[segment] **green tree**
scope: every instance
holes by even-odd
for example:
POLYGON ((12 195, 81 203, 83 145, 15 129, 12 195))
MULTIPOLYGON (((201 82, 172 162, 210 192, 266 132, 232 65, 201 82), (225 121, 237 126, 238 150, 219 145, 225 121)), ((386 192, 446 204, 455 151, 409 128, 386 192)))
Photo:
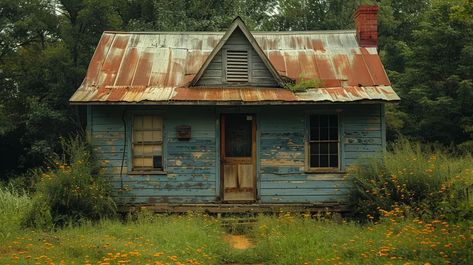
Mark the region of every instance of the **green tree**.
POLYGON ((17 49, 32 43, 38 43, 45 47, 48 38, 57 34, 57 18, 51 13, 54 7, 49 1, 39 0, 1 0, 0 5, 0 62, 4 60, 4 57, 17 49))
POLYGON ((84 66, 88 65, 90 57, 100 37, 105 30, 120 30, 122 27, 122 20, 118 12, 118 8, 114 4, 114 0, 59 0, 58 10, 63 15, 59 17, 62 21, 61 26, 61 35, 62 39, 71 53, 73 61, 75 66, 81 65, 84 66))
POLYGON ((416 136, 425 141, 436 141, 444 143, 454 143, 458 144, 472 139, 471 129, 473 124, 473 72, 473 14, 473 2, 469 0, 445 1, 433 1, 432 6, 422 16, 418 24, 411 33, 411 40, 407 42, 410 51, 406 53, 404 69, 400 68, 394 82, 402 97, 400 108, 409 115, 404 133, 412 136, 416 136))
POLYGON ((8 156, 0 161, 0 172, 2 177, 21 172, 29 168, 42 165, 44 160, 59 148, 58 137, 80 129, 80 118, 76 109, 68 106, 68 99, 80 84, 82 80, 94 49, 103 31, 121 29, 121 20, 113 5, 113 1, 89 0, 48 1, 44 0, 16 1, 7 0, 0 3, 1 20, 0 24, 5 30, 0 31, 2 39, 0 43, 0 117, 0 151, 8 156))
POLYGON ((359 0, 319 0, 315 1, 303 0, 278 0, 276 7, 273 11, 273 14, 265 26, 274 30, 290 30, 294 31, 317 30, 325 30, 350 29, 354 27, 353 14, 359 4, 367 1, 359 0))
POLYGON ((178 0, 174 1, 150 0, 132 0, 122 5, 120 13, 123 14, 124 20, 128 30, 141 31, 224 31, 236 16, 242 17, 251 29, 262 29, 264 24, 269 18, 269 12, 274 8, 275 2, 271 0, 236 0, 232 1, 206 0, 178 0))

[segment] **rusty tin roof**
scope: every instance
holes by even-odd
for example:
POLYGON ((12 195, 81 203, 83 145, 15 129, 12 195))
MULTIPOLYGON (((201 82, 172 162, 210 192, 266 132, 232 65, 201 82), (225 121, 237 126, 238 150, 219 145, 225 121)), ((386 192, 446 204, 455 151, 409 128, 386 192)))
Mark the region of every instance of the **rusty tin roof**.
POLYGON ((148 33, 128 32, 106 32, 102 35, 91 61, 85 77, 81 85, 70 99, 71 104, 120 103, 189 104, 239 104, 335 102, 345 102, 365 100, 396 101, 400 99, 391 86, 376 49, 360 47, 357 42, 354 31, 322 31, 318 32, 250 32, 268 60, 280 76, 297 80, 302 77, 308 79, 319 79, 322 87, 296 93, 284 88, 250 87, 231 88, 227 87, 192 87, 191 83, 223 36, 224 32, 152 32, 148 33))

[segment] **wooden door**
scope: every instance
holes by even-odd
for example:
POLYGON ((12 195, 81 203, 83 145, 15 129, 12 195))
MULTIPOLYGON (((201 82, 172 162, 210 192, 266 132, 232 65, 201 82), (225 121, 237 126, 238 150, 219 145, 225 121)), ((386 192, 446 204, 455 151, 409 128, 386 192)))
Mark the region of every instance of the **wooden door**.
POLYGON ((248 202, 255 201, 256 197, 256 140, 256 135, 255 116, 251 114, 223 114, 221 117, 221 188, 224 202, 248 202))

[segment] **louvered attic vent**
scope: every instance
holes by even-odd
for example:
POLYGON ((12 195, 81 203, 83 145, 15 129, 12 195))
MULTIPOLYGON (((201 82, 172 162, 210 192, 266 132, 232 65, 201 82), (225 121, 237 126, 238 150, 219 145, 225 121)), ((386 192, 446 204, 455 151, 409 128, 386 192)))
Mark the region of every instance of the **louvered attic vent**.
POLYGON ((249 75, 248 50, 226 50, 226 81, 229 82, 236 83, 249 82, 249 75))

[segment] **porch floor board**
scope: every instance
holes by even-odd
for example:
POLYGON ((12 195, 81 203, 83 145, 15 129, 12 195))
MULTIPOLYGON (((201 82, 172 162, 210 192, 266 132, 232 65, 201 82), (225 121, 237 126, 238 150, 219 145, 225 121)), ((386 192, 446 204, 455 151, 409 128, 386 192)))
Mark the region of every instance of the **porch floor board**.
POLYGON ((348 208, 345 204, 335 203, 309 204, 260 204, 256 203, 250 204, 234 204, 220 203, 198 204, 178 204, 164 203, 162 204, 139 205, 123 206, 118 209, 122 212, 136 212, 145 209, 157 213, 184 213, 188 212, 211 213, 284 213, 288 212, 293 213, 305 213, 309 212, 312 213, 328 211, 331 212, 347 212, 348 208))

